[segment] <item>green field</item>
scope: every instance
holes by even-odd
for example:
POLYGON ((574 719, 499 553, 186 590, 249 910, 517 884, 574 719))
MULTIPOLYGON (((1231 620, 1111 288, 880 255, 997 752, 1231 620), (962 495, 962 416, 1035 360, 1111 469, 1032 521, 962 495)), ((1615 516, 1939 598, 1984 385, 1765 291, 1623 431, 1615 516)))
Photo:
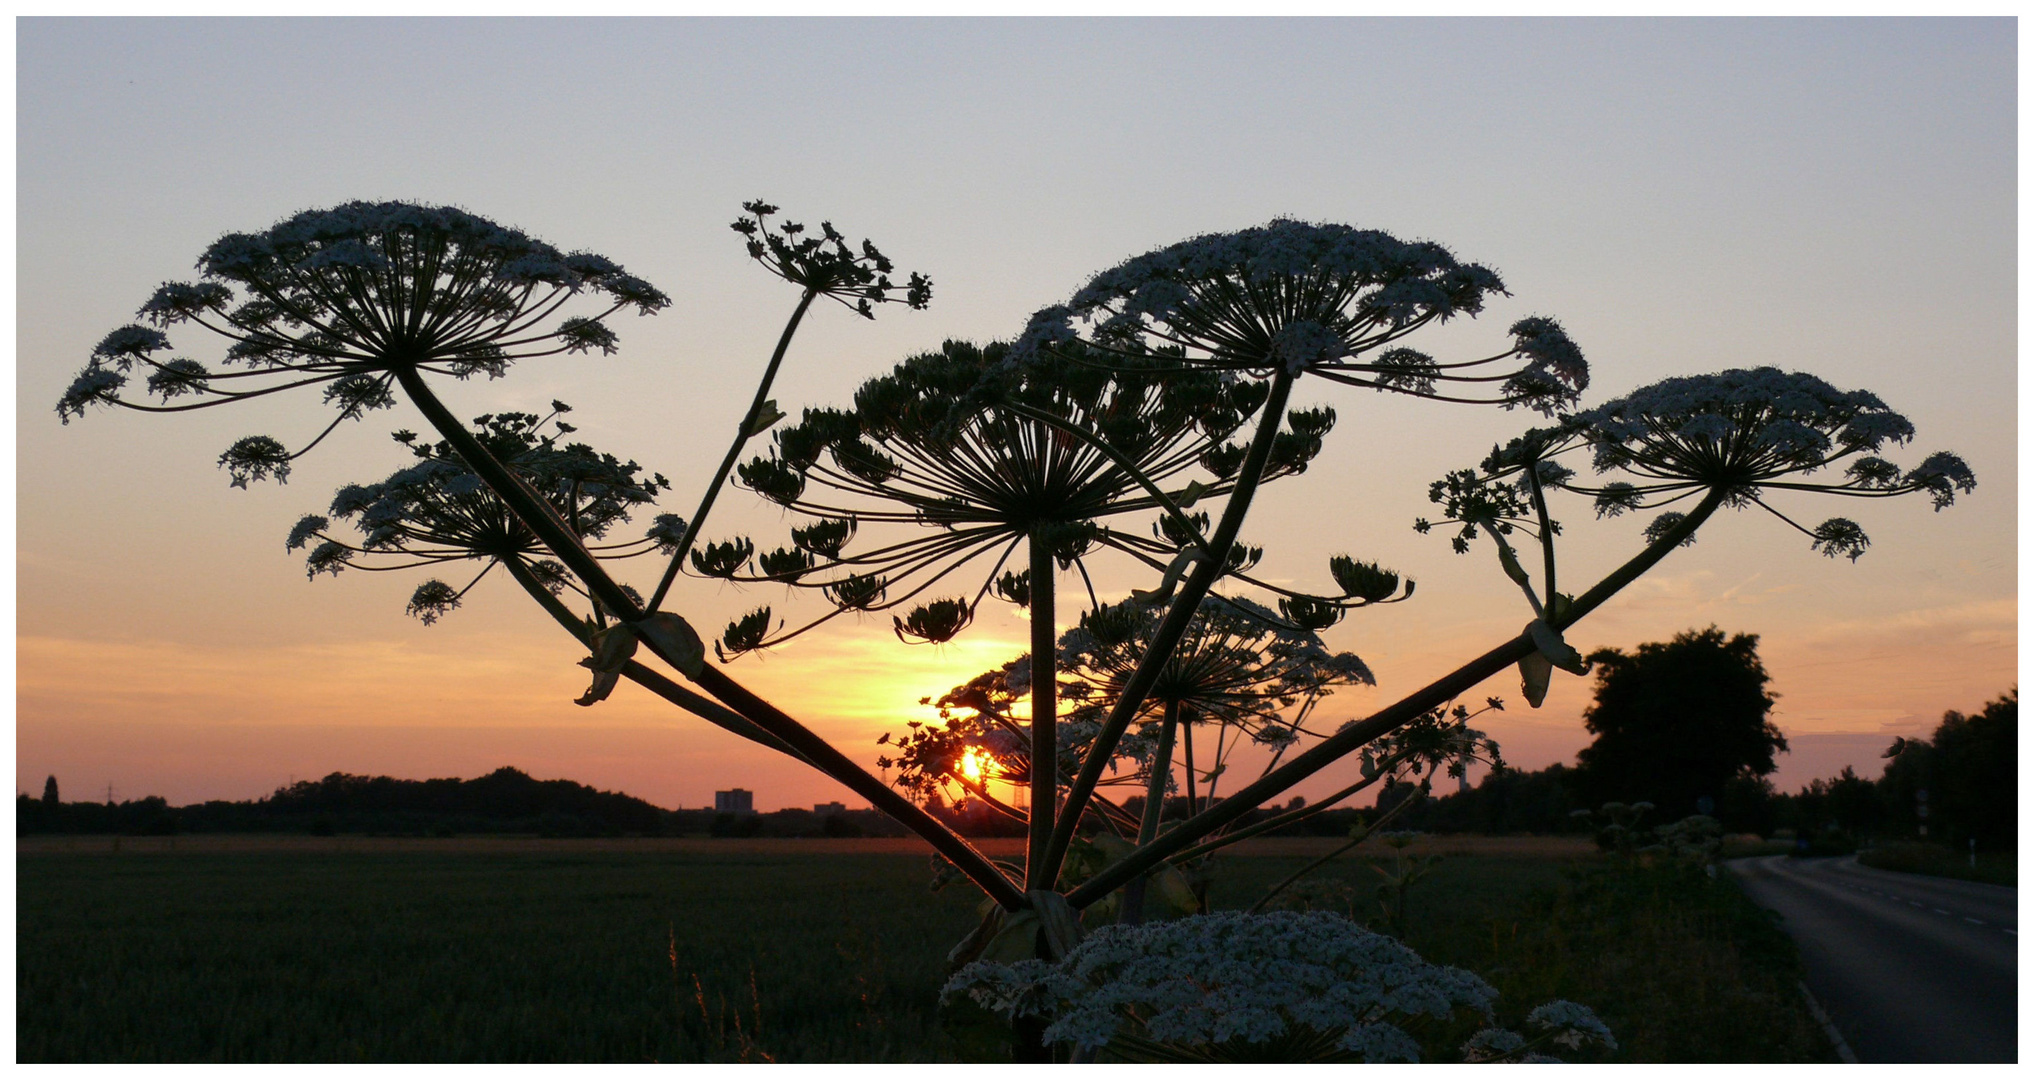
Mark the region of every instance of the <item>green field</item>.
MULTIPOLYGON (((737 841, 667 850, 572 842, 468 848, 420 843, 216 851, 30 849, 18 857, 18 1054, 21 1061, 839 1061, 992 1060, 1005 1051, 1000 1031, 973 1009, 938 1006, 944 954, 973 924, 975 899, 957 887, 933 895, 924 856, 737 841)), ((1608 872, 1593 859, 1528 852, 1452 855, 1410 894, 1408 940, 1431 959, 1472 968, 1500 988, 1502 1020, 1559 996, 1596 1007, 1623 1044, 1611 1061, 1828 1060, 1828 1052, 1796 996, 1791 946, 1724 881, 1657 871, 1608 872)), ((1211 895, 1215 907, 1242 905, 1301 862, 1298 855, 1224 859, 1211 895)), ((1307 893, 1312 903, 1373 915, 1375 874, 1358 859, 1332 871, 1307 893)))

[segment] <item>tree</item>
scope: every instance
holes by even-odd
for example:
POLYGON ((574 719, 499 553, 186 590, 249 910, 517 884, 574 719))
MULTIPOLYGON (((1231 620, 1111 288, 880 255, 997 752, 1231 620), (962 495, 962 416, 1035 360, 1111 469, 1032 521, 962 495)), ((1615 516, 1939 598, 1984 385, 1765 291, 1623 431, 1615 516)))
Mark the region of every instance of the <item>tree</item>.
POLYGON ((46 780, 42 795, 42 801, 45 806, 54 807, 60 805, 59 789, 57 779, 51 774, 46 780))
POLYGON ((1929 836, 1960 844, 1973 838, 1986 848, 2011 848, 2017 837, 2017 689, 1987 704, 1979 713, 1967 716, 1955 710, 1947 711, 1930 740, 1897 741, 1879 785, 1887 812, 1911 834, 1919 821, 1916 812, 1918 792, 1927 791, 1929 836))
POLYGON ((1600 650, 1587 657, 1596 670, 1595 703, 1585 712, 1585 725, 1597 739, 1578 754, 1578 785, 1590 801, 1651 801, 1667 821, 1698 812, 1698 798, 1720 802, 1730 780, 1744 775, 1764 777, 1775 770, 1774 754, 1788 750, 1784 735, 1767 719, 1776 696, 1766 690, 1769 677, 1757 655, 1758 636, 1747 634, 1728 636, 1713 626, 1705 630, 1683 632, 1667 643, 1644 643, 1628 655, 1613 648, 1600 650))

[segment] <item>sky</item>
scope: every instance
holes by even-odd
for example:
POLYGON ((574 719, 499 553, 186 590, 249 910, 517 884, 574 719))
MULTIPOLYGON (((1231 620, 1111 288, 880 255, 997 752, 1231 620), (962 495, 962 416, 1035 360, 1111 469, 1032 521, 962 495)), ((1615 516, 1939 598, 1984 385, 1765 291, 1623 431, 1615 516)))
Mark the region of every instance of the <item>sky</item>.
MULTIPOLYGON (((838 785, 632 689, 582 709, 580 650, 510 585, 488 582, 434 627, 402 613, 417 577, 353 573, 311 581, 283 537, 342 484, 381 478, 406 460, 387 432, 422 422, 407 406, 348 426, 299 463, 288 484, 232 490, 214 461, 234 438, 264 431, 301 444, 323 414, 302 397, 171 416, 97 412, 64 427, 52 407, 95 343, 219 236, 354 198, 450 204, 619 261, 675 298, 657 317, 621 319, 618 356, 545 360, 442 392, 465 415, 569 401, 583 437, 674 478, 663 509, 687 514, 731 435, 796 294, 747 259, 728 225, 745 199, 767 198, 799 221, 826 219, 936 282, 932 307, 861 320, 834 308, 807 320, 772 395, 788 408, 842 404, 860 382, 945 339, 996 340, 1120 260, 1184 238, 1296 216, 1435 241, 1500 273, 1512 295, 1424 343, 1444 359, 1498 351, 1516 317, 1556 316, 1592 361, 1591 404, 1665 377, 1771 364, 1877 393, 1919 429, 1899 461, 1953 448, 1976 470, 1979 489, 1939 515, 1923 499, 1783 505, 1791 514, 1856 517, 1874 540, 1857 563, 1827 559, 1761 512, 1727 514, 1567 637, 1580 648, 1630 647, 1708 625, 1758 635, 1790 751, 1774 780, 1789 789, 1850 764, 1869 776, 1893 736, 1926 734, 1946 709, 1974 710, 2016 683, 2016 42, 2011 20, 486 20, 22 19, 17 24, 17 789, 57 776, 66 798, 244 799, 329 772, 470 777, 507 765, 685 807, 740 785, 765 809, 844 797, 838 785)), ((1514 634, 1530 614, 1492 560, 1413 533, 1429 482, 1530 426, 1530 416, 1302 383, 1295 404, 1333 404, 1341 421, 1307 474, 1268 487, 1243 530, 1271 580, 1322 588, 1331 554, 1379 560, 1419 582, 1415 600, 1353 615, 1326 636, 1369 662, 1380 685, 1331 698, 1329 719, 1363 716, 1514 634)), ((737 677, 874 767, 877 735, 929 714, 917 703, 1025 650, 1019 614, 997 607, 949 646, 903 647, 882 620, 845 620, 735 668, 737 677)), ((1520 767, 1567 761, 1585 743, 1589 679, 1559 675, 1543 708, 1527 710, 1510 675, 1477 690, 1511 699, 1485 726, 1520 767)), ((1638 524, 1567 506, 1563 581, 1595 580, 1639 547, 1638 524)), ((812 613, 775 592, 684 579, 673 607, 707 631, 761 603, 812 613)), ((784 515, 739 489, 725 494, 707 535, 783 536, 784 515)), ((1128 565, 1095 566, 1105 595, 1148 584, 1128 565)), ((1345 783, 1353 761, 1296 789, 1314 796, 1345 783)))

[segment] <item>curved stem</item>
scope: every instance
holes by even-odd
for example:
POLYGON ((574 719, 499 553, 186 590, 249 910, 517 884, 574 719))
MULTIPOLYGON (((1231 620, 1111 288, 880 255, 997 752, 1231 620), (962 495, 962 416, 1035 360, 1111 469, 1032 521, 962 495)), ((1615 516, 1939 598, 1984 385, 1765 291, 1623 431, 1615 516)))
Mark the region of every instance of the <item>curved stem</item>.
POLYGON ((1250 506, 1269 459, 1295 378, 1291 372, 1283 368, 1275 375, 1262 408, 1264 412, 1216 530, 1204 552, 1205 557, 1181 585, 1168 612, 1153 635, 1148 650, 1126 684, 1068 792, 1064 814, 1055 828, 1047 858, 1056 870, 1072 841, 1072 826, 1079 821, 1082 808, 1106 768, 1114 748, 1144 702, 1212 584, 1226 568, 1228 554, 1250 506))
POLYGON ((1056 867, 1048 867, 1047 855, 1054 828, 1054 813, 1058 795, 1056 719, 1056 690, 1055 561, 1049 544, 1035 524, 1029 538, 1031 664, 1031 793, 1026 864, 1027 890, 1049 888, 1056 876, 1056 867))
POLYGON ((1314 804, 1285 812, 1257 824, 1221 835, 1178 853, 1170 861, 1183 862, 1240 841, 1271 831, 1295 824, 1331 809, 1337 804, 1385 778, 1391 768, 1409 756, 1410 752, 1403 752, 1380 764, 1379 772, 1339 791, 1314 804))
MULTIPOLYGON (((1364 720, 1351 725, 1244 788, 1229 799, 1177 827, 1102 872, 1067 895, 1070 905, 1078 909, 1086 906, 1344 756, 1450 700, 1537 650, 1529 634, 1521 634, 1364 720)), ((1581 619, 1651 568, 1685 540, 1722 505, 1724 493, 1713 490, 1680 523, 1573 602, 1567 610, 1548 619, 1554 629, 1561 630, 1581 619)))
MULTIPOLYGON (((807 728, 740 685, 718 667, 704 663, 693 678, 703 689, 824 773, 869 800, 871 804, 928 841, 1005 909, 1016 910, 1029 906, 1024 894, 976 849, 920 807, 896 792, 807 728)), ((439 401, 413 368, 397 370, 398 380, 421 411, 506 505, 580 578, 594 598, 628 623, 643 620, 643 610, 617 585, 548 504, 502 464, 439 401)), ((645 636, 643 643, 676 667, 681 659, 661 654, 655 641, 645 636)))
MULTIPOLYGON (((1150 843, 1156 837, 1161 819, 1165 794, 1170 776, 1173 747, 1178 720, 1179 703, 1173 702, 1167 704, 1158 745, 1150 765, 1143 810, 1135 843, 1140 846, 1150 843)), ((1130 925, 1141 923, 1143 902, 1149 878, 1141 875, 1126 886, 1118 921, 1130 925)))
POLYGON ((721 465, 703 494, 699 506, 689 521, 668 565, 646 608, 650 612, 657 611, 675 579, 685 558, 698 536, 718 494, 735 465, 742 449, 756 433, 751 430, 768 400, 768 394, 797 329, 817 293, 808 289, 803 294, 782 333, 750 406, 721 465))
POLYGON ((1360 844, 1415 800, 1411 797, 1402 800, 1374 822, 1364 827, 1360 833, 1341 846, 1320 857, 1289 875, 1269 889, 1248 911, 1252 913, 1259 911, 1271 900, 1294 883, 1360 844))
POLYGON ((610 612, 629 622, 641 620, 642 610, 610 577, 553 507, 503 464, 439 400, 413 367, 396 368, 398 382, 419 410, 446 441, 503 502, 587 587, 590 594, 610 612))
POLYGON ((701 687, 747 719, 787 743, 820 770, 868 800, 874 806, 927 841, 1006 910, 1016 911, 1030 906, 1023 892, 975 848, 923 809, 868 772, 821 737, 729 677, 723 669, 708 662, 694 679, 701 687))
POLYGON ((1540 528, 1539 540, 1543 548, 1545 581, 1545 608, 1550 610, 1556 607, 1556 563, 1554 547, 1553 528, 1541 483, 1538 476, 1537 461, 1528 465, 1528 476, 1531 493, 1540 528))
MULTIPOLYGON (((623 675, 673 704, 741 737, 802 760, 804 756, 718 702, 683 687, 651 669, 631 660, 624 666, 623 675)), ((590 644, 590 635, 585 623, 537 580, 519 560, 504 560, 508 572, 559 624, 583 644, 590 644)))

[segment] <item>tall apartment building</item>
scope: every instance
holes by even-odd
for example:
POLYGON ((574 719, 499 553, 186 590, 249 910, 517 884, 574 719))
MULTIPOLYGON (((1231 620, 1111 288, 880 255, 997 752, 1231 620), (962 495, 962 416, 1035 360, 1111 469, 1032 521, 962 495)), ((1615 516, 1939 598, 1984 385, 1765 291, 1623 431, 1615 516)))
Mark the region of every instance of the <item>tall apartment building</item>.
POLYGON ((736 788, 731 790, 715 792, 715 811, 741 814, 754 814, 753 793, 746 789, 736 788))

